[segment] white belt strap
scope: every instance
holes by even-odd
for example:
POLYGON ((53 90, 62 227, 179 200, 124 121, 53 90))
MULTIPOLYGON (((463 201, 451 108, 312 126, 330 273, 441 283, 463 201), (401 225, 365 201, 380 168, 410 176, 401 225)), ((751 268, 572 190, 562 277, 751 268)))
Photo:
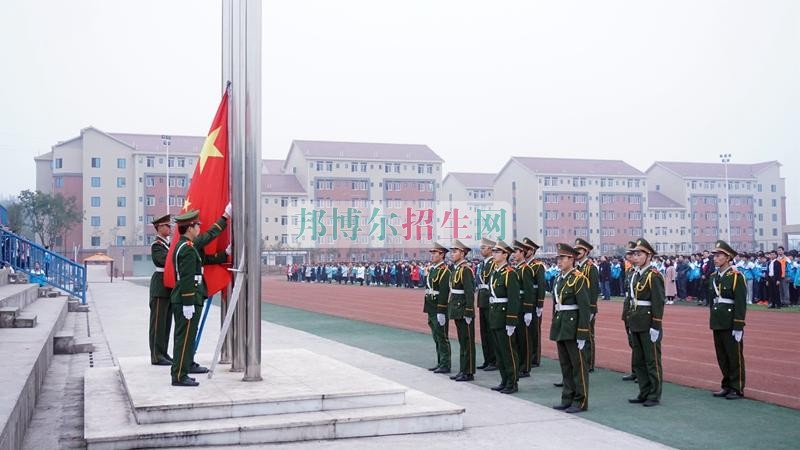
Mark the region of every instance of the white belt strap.
POLYGON ((449 291, 453 294, 464 294, 464 290, 458 289, 452 289, 449 291))
POLYGON ((579 309, 578 305, 567 305, 555 304, 555 309, 557 312, 562 311, 572 311, 577 310, 579 309))
POLYGON ((490 297, 489 300, 490 304, 499 303, 506 303, 508 302, 508 298, 502 298, 490 297))
POLYGON ((425 293, 428 295, 438 295, 440 291, 431 289, 426 289, 425 293))
POLYGON ((649 301, 637 301, 636 305, 634 306, 651 306, 651 302, 649 301))
POLYGON ((478 287, 478 289, 489 289, 489 285, 487 284, 479 284, 478 287))
POLYGON ((165 270, 165 269, 160 267, 156 267, 155 270, 155 272, 164 272, 165 270))
POLYGON ((720 303, 727 304, 735 304, 734 300, 730 299, 717 297, 713 300, 714 304, 720 303))

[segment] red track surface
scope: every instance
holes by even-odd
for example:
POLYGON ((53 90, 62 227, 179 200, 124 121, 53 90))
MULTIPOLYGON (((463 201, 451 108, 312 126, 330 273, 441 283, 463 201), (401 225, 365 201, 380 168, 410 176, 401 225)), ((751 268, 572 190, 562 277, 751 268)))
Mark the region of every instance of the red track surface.
MULTIPOLYGON (((264 302, 425 333, 429 332, 422 310, 423 292, 419 289, 290 283, 276 276, 262 280, 264 302)), ((800 328, 800 315, 767 311, 749 311, 746 318, 744 355, 746 359, 746 397, 800 409, 800 328)), ((711 333, 708 326, 708 308, 676 305, 667 306, 664 319, 663 363, 665 380, 679 384, 711 390, 718 390, 721 376, 716 360, 711 333)), ((621 320, 621 302, 601 302, 596 325, 597 366, 621 372, 630 371, 630 350, 621 320)), ((543 356, 556 359, 555 345, 545 338, 543 342, 543 356)), ((546 306, 542 328, 543 335, 549 333, 551 314, 546 306)), ((455 327, 450 327, 451 338, 455 338, 455 327)))

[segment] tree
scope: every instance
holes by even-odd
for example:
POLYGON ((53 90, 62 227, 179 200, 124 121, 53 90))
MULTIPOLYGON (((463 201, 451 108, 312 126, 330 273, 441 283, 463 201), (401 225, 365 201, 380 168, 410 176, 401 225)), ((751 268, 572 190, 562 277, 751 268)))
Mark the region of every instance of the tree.
POLYGON ((52 195, 38 191, 23 190, 18 197, 19 201, 18 205, 33 234, 38 237, 41 244, 52 248, 57 236, 63 236, 84 219, 84 214, 77 204, 75 197, 66 198, 60 194, 52 195))

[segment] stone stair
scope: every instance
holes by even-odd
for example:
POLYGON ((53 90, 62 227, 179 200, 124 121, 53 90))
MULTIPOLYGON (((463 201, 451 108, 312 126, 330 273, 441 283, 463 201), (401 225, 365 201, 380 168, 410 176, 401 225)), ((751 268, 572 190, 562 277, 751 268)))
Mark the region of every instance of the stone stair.
MULTIPOLYGON (((76 336, 76 320, 85 320, 85 314, 81 312, 73 312, 68 310, 64 323, 61 329, 54 334, 54 354, 64 354, 87 353, 94 351, 93 343, 88 336, 76 336)), ((68 309, 70 304, 71 301, 68 301, 68 309)))

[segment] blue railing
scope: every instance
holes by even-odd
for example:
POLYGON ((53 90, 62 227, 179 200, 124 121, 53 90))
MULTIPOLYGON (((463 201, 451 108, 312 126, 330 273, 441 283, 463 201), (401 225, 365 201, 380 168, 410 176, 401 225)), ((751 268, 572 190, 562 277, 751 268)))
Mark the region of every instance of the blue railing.
POLYGON ((10 264, 15 270, 26 273, 31 283, 47 284, 81 299, 82 304, 86 304, 86 270, 85 266, 64 257, 22 237, 0 229, 0 261, 10 264), (41 272, 35 269, 38 262, 41 272))

